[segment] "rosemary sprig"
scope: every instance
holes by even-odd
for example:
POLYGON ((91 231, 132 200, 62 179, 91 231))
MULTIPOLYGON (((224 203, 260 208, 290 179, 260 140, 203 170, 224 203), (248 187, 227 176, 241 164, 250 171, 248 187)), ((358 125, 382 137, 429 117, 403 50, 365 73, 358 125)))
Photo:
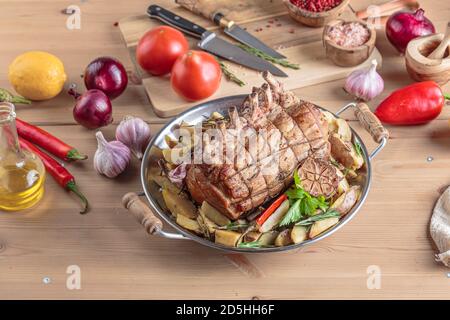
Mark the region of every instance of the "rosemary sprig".
POLYGON ((260 50, 243 44, 239 44, 238 46, 245 51, 258 57, 275 64, 278 64, 285 67, 297 70, 301 68, 300 67, 299 64, 295 64, 290 62, 285 59, 281 59, 273 57, 267 54, 260 50))
POLYGON ((359 142, 357 141, 354 142, 354 147, 357 154, 357 155, 362 156, 362 148, 359 142))
POLYGON ((224 226, 220 226, 215 228, 215 229, 222 230, 231 230, 233 231, 243 229, 248 227, 250 225, 248 224, 241 224, 237 221, 233 222, 231 222, 224 226))
POLYGON ((253 241, 251 242, 243 242, 238 244, 238 248, 260 248, 264 246, 258 241, 253 241))
POLYGON ((331 209, 323 213, 312 216, 306 219, 300 221, 295 224, 296 225, 303 226, 307 226, 312 224, 315 222, 329 218, 335 217, 339 217, 340 215, 340 213, 333 209, 331 209))
POLYGON ((228 68, 224 62, 218 59, 217 60, 221 68, 223 73, 228 80, 233 82, 242 87, 243 85, 244 87, 246 83, 240 79, 228 68))

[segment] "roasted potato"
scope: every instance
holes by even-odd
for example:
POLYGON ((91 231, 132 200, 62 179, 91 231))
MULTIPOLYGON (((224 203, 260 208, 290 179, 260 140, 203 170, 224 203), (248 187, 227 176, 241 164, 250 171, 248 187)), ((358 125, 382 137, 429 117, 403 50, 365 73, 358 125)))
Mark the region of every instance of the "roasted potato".
POLYGON ((188 230, 196 233, 200 235, 203 234, 202 230, 198 222, 198 221, 190 219, 180 214, 176 216, 176 223, 182 227, 188 230))
POLYGON ((275 246, 280 247, 289 245, 293 243, 291 237, 291 231, 288 229, 286 229, 279 233, 275 240, 275 246))
POLYGON ((258 240, 261 245, 263 246, 267 246, 274 245, 275 240, 279 234, 279 232, 277 231, 270 231, 262 234, 261 235, 258 240))
POLYGON ((322 233, 338 223, 340 218, 336 217, 332 217, 326 219, 315 222, 311 227, 310 231, 309 232, 309 238, 311 239, 322 233))
POLYGON ((211 221, 220 226, 225 226, 231 222, 227 217, 222 214, 208 203, 208 202, 204 201, 200 209, 201 214, 205 216, 211 220, 211 221))
POLYGON ((163 188, 162 193, 165 203, 169 210, 177 219, 179 215, 192 219, 196 218, 198 213, 196 208, 194 204, 181 193, 175 193, 166 188, 163 188))
POLYGON ((336 121, 337 119, 333 114, 327 111, 322 111, 323 114, 326 120, 327 120, 329 132, 334 132, 338 129, 336 121))
POLYGON ((331 146, 331 153, 334 159, 341 163, 344 167, 355 170, 360 168, 364 164, 364 160, 362 156, 357 153, 352 143, 348 141, 344 141, 337 133, 331 134, 329 139, 331 146))
POLYGON ((339 195, 347 191, 350 187, 350 186, 346 178, 341 170, 337 169, 336 168, 336 172, 339 178, 339 182, 337 191, 339 195))
POLYGON ((342 140, 346 142, 350 142, 352 139, 352 133, 350 127, 347 122, 343 119, 336 119, 337 130, 337 134, 342 138, 342 140))
POLYGON ((304 241, 308 238, 307 228, 303 226, 294 226, 291 231, 290 234, 291 239, 294 244, 296 244, 300 243, 304 241))
POLYGON ((164 158, 169 164, 173 164, 178 165, 182 163, 187 163, 190 161, 191 155, 191 149, 188 147, 174 147, 176 148, 171 148, 163 149, 162 152, 164 158))
POLYGON ((236 246, 242 235, 243 234, 234 231, 226 230, 216 230, 215 235, 215 243, 216 243, 232 247, 236 247, 236 246))
POLYGON ((347 214, 357 202, 360 196, 361 190, 359 186, 352 186, 344 193, 336 199, 330 207, 330 208, 335 210, 341 214, 341 216, 343 216, 347 214))
POLYGON ((173 148, 177 146, 180 143, 175 139, 170 136, 170 135, 166 135, 165 134, 164 139, 166 143, 169 148, 173 148))
POLYGON ((272 214, 262 225, 259 229, 260 232, 263 233, 267 232, 275 228, 278 224, 283 218, 285 216, 289 209, 289 201, 285 200, 272 214))
POLYGON ((159 173, 160 174, 151 175, 149 178, 152 180, 157 184, 163 189, 166 189, 173 193, 178 194, 181 192, 181 189, 179 188, 168 179, 167 176, 163 175, 159 173))
POLYGON ((246 233, 243 238, 244 240, 242 241, 247 242, 251 242, 258 241, 262 234, 259 232, 255 231, 251 231, 246 233))

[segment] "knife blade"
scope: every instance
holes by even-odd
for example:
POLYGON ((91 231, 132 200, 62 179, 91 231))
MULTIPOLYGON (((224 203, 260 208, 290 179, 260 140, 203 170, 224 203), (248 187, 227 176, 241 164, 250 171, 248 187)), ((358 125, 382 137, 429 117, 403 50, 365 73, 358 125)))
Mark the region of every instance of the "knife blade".
POLYGON ((147 14, 152 18, 157 19, 185 33, 200 39, 198 46, 202 49, 220 57, 244 66, 260 71, 268 71, 274 75, 280 77, 287 77, 288 75, 281 70, 265 60, 248 53, 231 43, 220 38, 213 32, 208 31, 202 27, 167 10, 157 5, 150 5, 147 10, 147 14))
POLYGON ((218 25, 223 28, 224 33, 228 35, 238 41, 244 44, 257 49, 275 58, 282 59, 286 58, 285 56, 279 53, 240 27, 233 21, 226 19, 222 13, 216 13, 213 18, 213 21, 218 25))

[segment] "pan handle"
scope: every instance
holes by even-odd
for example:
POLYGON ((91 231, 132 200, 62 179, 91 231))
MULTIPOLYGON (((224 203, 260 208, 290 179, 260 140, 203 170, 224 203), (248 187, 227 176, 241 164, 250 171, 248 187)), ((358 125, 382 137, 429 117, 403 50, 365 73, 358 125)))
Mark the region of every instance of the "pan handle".
POLYGON ((166 238, 173 239, 190 239, 183 235, 175 233, 166 232, 162 230, 163 225, 160 219, 156 217, 149 207, 142 201, 136 193, 131 192, 124 195, 122 199, 122 202, 125 208, 136 218, 139 223, 143 225, 146 231, 150 235, 159 235, 166 238))
POLYGON ((369 108, 366 103, 349 103, 336 113, 338 116, 346 110, 352 107, 356 109, 355 111, 355 115, 359 121, 363 126, 371 135, 374 141, 379 144, 377 148, 370 154, 369 158, 371 159, 377 155, 385 146, 389 138, 389 134, 388 130, 384 127, 380 121, 372 111, 369 108))

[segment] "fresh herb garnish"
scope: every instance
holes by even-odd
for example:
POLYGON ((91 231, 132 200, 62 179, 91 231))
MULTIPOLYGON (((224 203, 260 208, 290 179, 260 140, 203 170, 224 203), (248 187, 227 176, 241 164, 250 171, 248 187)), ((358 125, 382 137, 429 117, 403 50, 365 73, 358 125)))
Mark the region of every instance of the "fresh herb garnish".
POLYGON ((264 246, 258 241, 253 241, 251 242, 243 242, 238 244, 238 248, 260 248, 264 246))
POLYGON ((282 59, 276 58, 267 54, 260 50, 240 43, 239 47, 245 51, 256 56, 272 63, 278 64, 285 67, 297 70, 301 68, 300 67, 299 64, 295 64, 290 62, 285 59, 282 59))
POLYGON ((362 148, 361 144, 357 141, 354 142, 354 147, 357 154, 357 155, 362 156, 363 152, 362 154, 362 148))
POLYGON ((296 225, 303 226, 307 226, 312 224, 315 222, 329 218, 335 217, 339 217, 340 215, 340 213, 333 209, 332 209, 323 213, 312 216, 306 219, 300 221, 295 224, 296 225))
POLYGON ((302 188, 300 178, 296 169, 294 175, 294 186, 287 191, 286 192, 291 205, 288 211, 279 224, 281 226, 285 226, 294 223, 298 222, 301 218, 310 216, 315 213, 319 209, 325 211, 328 209, 329 205, 324 196, 314 197, 302 188))

